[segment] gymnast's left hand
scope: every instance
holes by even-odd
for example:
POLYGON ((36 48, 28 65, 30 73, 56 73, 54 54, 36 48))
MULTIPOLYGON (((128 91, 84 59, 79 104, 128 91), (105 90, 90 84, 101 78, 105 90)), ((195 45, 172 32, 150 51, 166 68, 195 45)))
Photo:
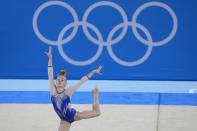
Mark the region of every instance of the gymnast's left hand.
POLYGON ((95 71, 94 69, 94 72, 100 75, 102 75, 102 73, 100 72, 103 66, 99 66, 95 71))

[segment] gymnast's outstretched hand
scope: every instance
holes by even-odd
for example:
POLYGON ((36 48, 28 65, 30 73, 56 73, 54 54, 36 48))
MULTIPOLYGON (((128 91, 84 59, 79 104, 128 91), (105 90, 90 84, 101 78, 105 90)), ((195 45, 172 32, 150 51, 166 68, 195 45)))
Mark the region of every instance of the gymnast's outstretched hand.
POLYGON ((52 47, 50 45, 49 50, 49 52, 45 52, 46 56, 47 54, 49 58, 48 66, 52 66, 52 47))
POLYGON ((95 70, 93 71, 96 73, 102 75, 102 73, 100 72, 102 68, 102 66, 100 66, 95 70))
POLYGON ((52 47, 50 45, 49 50, 49 52, 45 52, 46 55, 48 55, 49 59, 52 59, 52 47))
POLYGON ((87 75, 89 79, 90 78, 91 78, 93 74, 98 73, 96 74, 102 75, 102 73, 100 72, 103 66, 99 66, 99 67, 91 72, 87 75))

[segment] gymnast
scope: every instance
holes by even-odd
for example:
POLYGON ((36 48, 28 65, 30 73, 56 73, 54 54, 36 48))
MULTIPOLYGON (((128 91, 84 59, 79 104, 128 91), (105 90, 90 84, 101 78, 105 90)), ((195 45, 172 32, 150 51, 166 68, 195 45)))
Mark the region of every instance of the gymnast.
POLYGON ((98 99, 99 91, 97 84, 95 88, 95 89, 92 90, 92 95, 93 93, 94 99, 92 109, 93 110, 88 110, 80 112, 77 111, 73 108, 71 108, 71 103, 70 105, 72 95, 79 87, 89 79, 91 78, 93 74, 98 73, 96 74, 101 74, 100 71, 102 68, 102 66, 99 66, 99 68, 95 70, 94 70, 87 75, 83 77, 82 77, 80 81, 74 85, 66 89, 65 88, 67 84, 67 80, 66 76, 67 72, 66 70, 62 70, 58 75, 56 80, 56 84, 55 85, 53 75, 52 56, 52 47, 49 47, 49 52, 45 52, 46 56, 47 54, 49 58, 48 67, 48 73, 50 89, 50 95, 51 101, 53 105, 55 111, 59 117, 60 119, 60 123, 58 131, 69 131, 70 127, 72 122, 77 121, 84 119, 87 119, 99 116, 101 114, 99 104, 99 97, 98 99))

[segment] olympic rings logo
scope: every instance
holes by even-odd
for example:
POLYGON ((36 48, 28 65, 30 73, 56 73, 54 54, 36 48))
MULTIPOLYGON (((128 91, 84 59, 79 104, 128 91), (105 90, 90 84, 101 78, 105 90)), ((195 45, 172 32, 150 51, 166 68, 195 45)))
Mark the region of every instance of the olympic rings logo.
POLYGON ((131 21, 129 21, 125 12, 120 6, 115 3, 107 1, 104 1, 98 2, 90 6, 85 12, 82 18, 82 21, 79 21, 78 17, 74 9, 68 4, 64 2, 58 1, 50 1, 45 3, 38 7, 38 8, 35 12, 33 18, 33 29, 38 38, 45 43, 51 45, 57 45, 60 53, 63 58, 68 62, 74 65, 78 65, 79 66, 91 64, 92 62, 96 61, 99 56, 100 56, 102 52, 103 46, 106 46, 109 54, 113 60, 120 64, 124 66, 135 66, 140 64, 144 62, 150 55, 153 47, 156 46, 160 46, 166 44, 173 38, 176 33, 178 25, 176 14, 174 12, 169 6, 161 2, 149 2, 142 5, 135 11, 132 17, 131 21), (72 14, 74 21, 63 28, 60 33, 57 41, 53 41, 46 38, 39 32, 37 24, 38 18, 40 13, 46 8, 55 5, 61 6, 67 9, 72 14), (147 29, 142 25, 136 22, 138 16, 145 8, 152 7, 150 6, 155 6, 160 7, 168 11, 171 16, 173 23, 172 31, 170 33, 166 38, 160 41, 155 41, 157 42, 152 41, 152 39, 151 35, 147 29), (129 61, 124 61, 119 58, 113 53, 111 45, 118 43, 125 35, 129 26, 130 26, 136 38, 141 42, 147 46, 149 47, 144 55, 144 56, 139 59, 135 61, 127 62, 129 61), (114 27, 109 33, 105 42, 103 39, 103 37, 98 28, 96 27, 92 24, 88 22, 87 21, 88 15, 89 15, 91 11, 100 6, 109 6, 115 8, 121 14, 123 21, 123 22, 114 27), (95 55, 91 58, 87 60, 83 61, 79 61, 73 60, 69 57, 67 56, 63 50, 62 45, 68 43, 76 35, 79 26, 82 26, 83 31, 87 38, 92 42, 98 45, 99 46, 97 51, 95 55), (123 28, 122 32, 116 38, 112 40, 113 35, 121 28, 123 28), (146 36, 148 40, 146 40, 138 33, 137 28, 138 28, 143 31, 146 36), (63 39, 64 34, 71 28, 73 28, 72 32, 67 38, 63 39), (89 33, 88 28, 89 28, 93 31, 94 31, 97 36, 98 39, 96 39, 89 33))

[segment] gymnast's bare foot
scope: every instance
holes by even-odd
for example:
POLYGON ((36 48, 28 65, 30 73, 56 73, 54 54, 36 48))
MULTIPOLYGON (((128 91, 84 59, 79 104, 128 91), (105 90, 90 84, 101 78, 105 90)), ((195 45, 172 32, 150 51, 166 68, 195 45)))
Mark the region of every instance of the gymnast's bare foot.
POLYGON ((97 95, 98 95, 99 91, 98 86, 97 84, 94 90, 93 88, 92 92, 91 90, 92 94, 97 95))

